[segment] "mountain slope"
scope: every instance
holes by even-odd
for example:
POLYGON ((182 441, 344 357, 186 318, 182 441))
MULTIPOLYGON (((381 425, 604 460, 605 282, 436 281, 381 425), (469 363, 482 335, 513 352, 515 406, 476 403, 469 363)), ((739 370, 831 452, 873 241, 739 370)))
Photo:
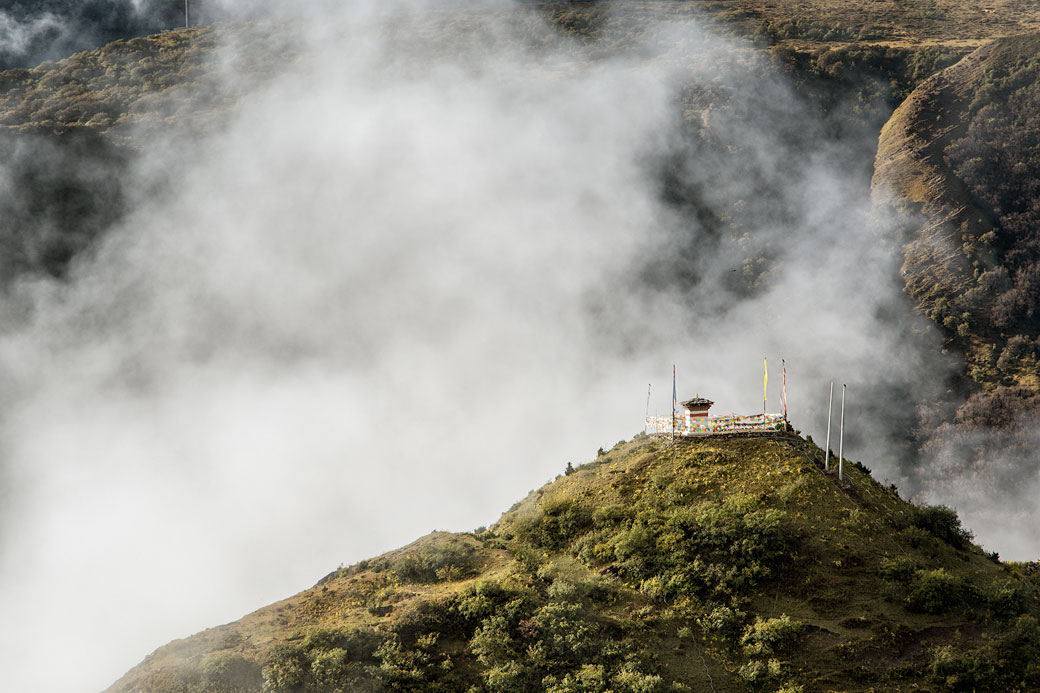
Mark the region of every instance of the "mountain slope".
POLYGON ((1040 273, 1039 237, 1040 209, 1036 203, 1040 187, 1040 128, 1034 119, 1040 96, 1040 35, 1033 34, 1002 39, 985 46, 921 84, 896 111, 881 133, 875 167, 874 190, 903 208, 910 229, 904 251, 904 277, 908 291, 946 331, 951 342, 966 355, 966 374, 988 391, 998 386, 1036 391, 1040 388, 1036 341, 1040 335, 1040 317, 1034 307, 1040 273))
POLYGON ((228 624, 160 648, 108 690, 112 691, 313 691, 406 690, 441 691, 922 690, 1033 690, 1040 686, 1039 577, 984 555, 945 507, 913 507, 873 480, 863 466, 846 462, 844 483, 822 468, 823 450, 797 436, 779 433, 774 437, 705 439, 674 444, 641 435, 531 493, 489 529, 465 534, 435 533, 397 551, 335 571, 308 590, 228 624))

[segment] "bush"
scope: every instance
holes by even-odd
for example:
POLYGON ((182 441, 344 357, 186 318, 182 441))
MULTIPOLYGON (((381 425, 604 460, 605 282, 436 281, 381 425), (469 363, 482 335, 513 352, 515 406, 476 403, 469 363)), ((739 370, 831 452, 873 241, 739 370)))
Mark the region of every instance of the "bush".
POLYGON ((697 623, 704 633, 728 638, 736 636, 744 626, 748 615, 742 611, 725 606, 718 606, 697 619, 697 623))
POLYGON ((201 669, 203 680, 210 684, 215 684, 229 690, 254 690, 262 685, 263 679, 260 666, 255 662, 249 660, 237 653, 224 651, 210 654, 203 659, 201 669))
POLYGON ((920 570, 914 575, 907 601, 908 609, 929 614, 939 614, 961 604, 967 595, 968 588, 965 582, 959 578, 948 573, 944 568, 934 570, 920 570))
POLYGON ((905 557, 901 557, 894 559, 883 558, 880 562, 880 567, 879 572, 881 577, 886 580, 909 584, 919 568, 916 562, 909 558, 905 557))
POLYGON ((929 532, 917 526, 910 526, 901 530, 898 534, 899 538, 912 548, 919 548, 927 544, 936 542, 935 537, 929 532))
POLYGON ((488 579, 483 579, 467 587, 465 591, 455 599, 452 609, 455 613, 457 618, 465 627, 474 628, 483 621, 493 615, 514 612, 523 604, 523 596, 518 592, 505 588, 498 580, 488 579), (505 609, 504 606, 510 601, 514 602, 512 609, 505 609))
POLYGON ((530 544, 549 550, 558 550, 569 544, 592 525, 592 517, 588 510, 579 503, 566 499, 544 501, 541 505, 539 515, 517 523, 517 533, 530 544))
POLYGON ((759 684, 767 679, 779 677, 782 672, 782 667, 780 661, 774 658, 772 658, 766 661, 756 660, 749 661, 739 669, 738 674, 743 681, 753 686, 759 684))
POLYGON ((988 609, 999 619, 1009 619, 1021 615, 1026 609, 1026 598, 1022 589, 1012 580, 998 580, 990 584, 983 593, 988 609))
POLYGON ((311 665, 311 672, 315 683, 320 689, 333 690, 338 690, 343 682, 347 680, 351 672, 349 656, 345 650, 338 648, 319 653, 314 659, 311 665))
POLYGON ((662 693, 677 690, 675 687, 667 686, 661 676, 653 674, 648 674, 626 668, 612 677, 613 684, 612 689, 615 693, 662 693))
MULTIPOLYGON (((286 693, 300 690, 333 691, 354 691, 370 690, 375 679, 371 670, 379 643, 379 636, 372 630, 316 628, 308 632, 296 642, 280 642, 270 647, 262 673, 264 693, 286 693)), ((256 684, 244 687, 244 690, 256 690, 256 684)))
POLYGON ((604 693, 607 689, 609 682, 605 669, 602 665, 593 665, 587 664, 580 667, 577 671, 569 673, 562 677, 549 675, 543 681, 545 693, 604 693))
POLYGON ((796 643, 802 631, 802 625, 785 614, 780 617, 764 620, 757 616, 755 623, 746 629, 741 641, 745 654, 753 656, 780 654, 789 649, 796 643))
POLYGON ((962 526, 955 510, 945 505, 925 505, 913 507, 910 520, 912 525, 923 529, 957 549, 964 549, 970 544, 973 538, 973 534, 962 526))
POLYGON ((407 647, 394 635, 384 641, 375 654, 380 661, 379 668, 380 679, 392 690, 407 690, 422 691, 429 690, 431 683, 437 679, 440 673, 446 670, 444 658, 436 653, 437 634, 429 634, 418 637, 413 647, 407 647))
POLYGON ((949 644, 933 650, 930 672, 945 690, 971 692, 978 690, 993 690, 989 685, 993 678, 993 664, 983 653, 973 652, 961 652, 949 644))
POLYGON ((596 623, 585 618, 583 611, 580 606, 574 604, 550 603, 537 611, 531 619, 537 624, 538 639, 547 660, 555 664, 576 665, 593 660, 600 652, 600 629, 596 623))
POLYGON ((434 632, 456 634, 460 633, 464 627, 464 622, 454 607, 454 602, 448 601, 435 601, 422 598, 417 598, 408 608, 392 625, 392 631, 403 638, 410 639, 425 634, 434 632))
POLYGON ((475 550, 471 547, 449 539, 448 543, 418 552, 409 554, 392 562, 391 567, 402 581, 417 583, 427 583, 462 580, 477 574, 475 550))
POLYGON ((512 693, 516 691, 535 690, 532 670, 515 661, 506 661, 488 669, 485 673, 485 680, 488 690, 494 693, 512 693))
POLYGON ((593 522, 597 527, 605 527, 610 528, 627 523, 632 520, 632 511, 627 507, 620 504, 610 504, 597 507, 592 516, 593 522))
POLYGON ((301 645, 293 643, 277 643, 268 650, 268 661, 262 669, 263 687, 264 693, 289 693, 303 687, 307 681, 309 666, 304 649, 301 645))

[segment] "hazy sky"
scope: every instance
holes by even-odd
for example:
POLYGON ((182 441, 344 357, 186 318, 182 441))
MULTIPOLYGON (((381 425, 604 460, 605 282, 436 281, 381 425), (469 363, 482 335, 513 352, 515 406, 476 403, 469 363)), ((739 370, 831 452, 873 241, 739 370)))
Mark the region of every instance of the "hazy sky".
POLYGON ((447 47, 385 30, 383 11, 370 7, 313 11, 300 61, 240 105, 228 126, 202 143, 153 142, 130 167, 126 217, 64 280, 25 277, 0 301, 0 455, 5 493, 0 538, 0 651, 12 690, 75 691, 103 689, 154 648, 301 590, 335 568, 397 547, 433 529, 466 530, 489 523, 530 489, 641 430, 648 381, 655 385, 652 410, 670 407, 671 365, 678 364, 680 396, 707 395, 726 413, 760 410, 762 356, 770 357, 772 409, 779 391, 779 358, 787 359, 792 420, 820 441, 829 380, 850 383, 848 454, 871 464, 879 478, 901 479, 885 420, 866 415, 889 407, 894 387, 938 391, 944 371, 917 345, 936 336, 904 310, 883 220, 871 215, 865 179, 846 161, 850 143, 835 143, 779 76, 688 24, 675 29, 698 57, 682 59, 645 50, 594 62, 531 19, 490 24, 472 39, 447 47), (750 235, 777 259, 757 293, 722 291, 740 260, 740 245, 716 246, 703 228, 664 202, 659 178, 664 161, 678 162, 674 175, 712 199, 748 199, 750 235), (691 76, 726 87, 730 105, 702 121, 712 138, 745 150, 738 167, 680 127, 677 91, 691 76), (513 31, 541 34, 554 48, 525 52, 513 31), (701 278, 681 286, 665 282, 678 268, 701 278))

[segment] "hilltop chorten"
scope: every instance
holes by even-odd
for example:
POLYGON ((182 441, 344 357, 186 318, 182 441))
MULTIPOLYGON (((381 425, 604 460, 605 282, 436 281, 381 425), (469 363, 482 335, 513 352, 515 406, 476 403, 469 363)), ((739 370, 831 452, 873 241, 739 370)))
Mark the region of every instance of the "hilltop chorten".
POLYGON ((710 400, 698 396, 691 399, 680 403, 681 405, 689 411, 689 418, 701 418, 708 419, 708 409, 715 403, 710 400))

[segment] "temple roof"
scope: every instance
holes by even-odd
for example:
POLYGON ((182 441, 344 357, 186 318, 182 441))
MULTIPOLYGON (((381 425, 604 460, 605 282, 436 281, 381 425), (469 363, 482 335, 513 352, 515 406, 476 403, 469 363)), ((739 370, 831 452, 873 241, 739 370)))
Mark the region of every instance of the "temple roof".
POLYGON ((709 407, 715 403, 705 398, 695 397, 696 398, 681 402, 681 405, 689 409, 696 408, 709 407))

